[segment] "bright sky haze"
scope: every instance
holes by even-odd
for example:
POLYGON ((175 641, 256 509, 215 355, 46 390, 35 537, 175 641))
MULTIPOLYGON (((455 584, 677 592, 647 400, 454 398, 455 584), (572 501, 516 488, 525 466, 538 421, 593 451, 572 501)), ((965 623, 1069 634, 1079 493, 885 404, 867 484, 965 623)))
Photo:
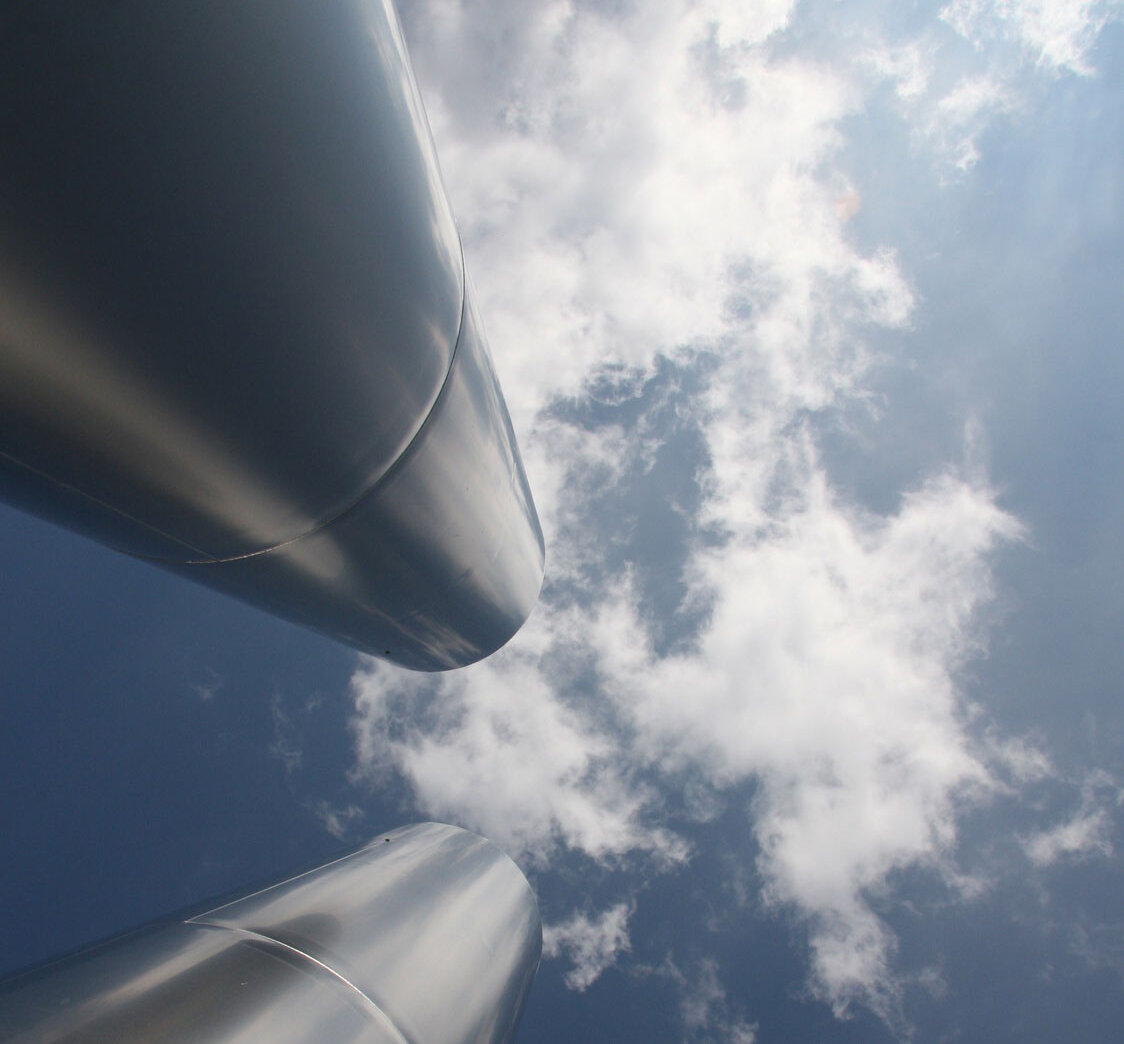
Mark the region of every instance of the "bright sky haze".
POLYGON ((545 923, 545 956, 518 1039, 706 1042, 1117 1039, 1124 1028, 1124 703, 1124 483, 1124 4, 1115 0, 505 2, 501 0, 404 0, 398 5, 480 306, 547 536, 547 576, 539 606, 515 640, 483 664, 434 677, 385 665, 6 508, 0 514, 4 728, 0 732, 0 973, 329 856, 388 827, 428 817, 478 830, 508 850, 535 884, 545 923))

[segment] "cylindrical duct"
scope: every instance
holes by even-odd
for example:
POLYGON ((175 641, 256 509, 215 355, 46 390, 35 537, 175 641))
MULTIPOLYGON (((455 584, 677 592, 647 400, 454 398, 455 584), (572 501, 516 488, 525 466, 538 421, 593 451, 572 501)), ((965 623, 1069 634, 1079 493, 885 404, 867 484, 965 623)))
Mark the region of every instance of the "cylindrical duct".
POLYGON ((133 1044, 427 1044, 499 1044, 511 1040, 541 954, 541 923, 534 895, 519 869, 489 841, 456 827, 428 823, 391 831, 350 856, 190 919, 147 928, 0 983, 0 1038, 11 1044, 129 1041, 133 1044))
POLYGON ((443 670, 483 657, 511 637, 534 605, 542 575, 542 537, 509 420, 465 278, 460 246, 397 20, 389 0, 115 0, 44 0, 10 5, 0 17, 0 498, 408 667, 443 670))

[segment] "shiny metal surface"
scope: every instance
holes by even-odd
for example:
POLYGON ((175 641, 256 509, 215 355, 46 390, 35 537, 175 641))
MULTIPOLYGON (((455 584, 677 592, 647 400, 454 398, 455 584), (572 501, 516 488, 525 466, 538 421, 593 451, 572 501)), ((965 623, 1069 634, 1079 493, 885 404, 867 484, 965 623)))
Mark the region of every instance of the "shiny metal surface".
POLYGON ((543 563, 526 549, 541 539, 502 399, 487 363, 491 415, 453 406, 473 353, 487 358, 476 327, 462 334, 462 317, 470 314, 460 247, 396 17, 388 0, 198 0, 193 2, 44 0, 8 6, 0 17, 0 498, 384 656, 428 670, 461 665, 504 643, 535 604, 543 563), (431 448, 455 440, 480 449, 482 461, 452 475, 459 491, 444 495, 415 462, 449 463, 453 455, 431 448), (417 539, 377 528, 410 517, 417 539), (386 506, 391 487, 413 497, 407 509, 386 506), (342 576, 329 559, 365 573, 342 576))
POLYGON ((445 378, 458 332, 463 286, 459 244, 393 11, 382 3, 296 1, 84 4, 46 1, 22 6, 5 29, 0 70, 0 266, 4 335, 0 388, 5 456, 127 516, 172 544, 160 555, 181 561, 253 553, 299 536, 339 513, 388 468, 419 428, 445 378))
POLYGON ((510 860, 484 838, 441 824, 421 824, 382 835, 358 853, 187 921, 146 929, 0 984, 0 1040, 18 1042, 166 1041, 170 1044, 266 1041, 282 1044, 370 1042, 374 1044, 498 1044, 511 1039, 541 953, 541 925, 535 900, 524 877, 510 860))
POLYGON ((479 659, 501 645, 518 628, 538 596, 544 562, 542 536, 504 403, 483 339, 470 294, 450 378, 423 429, 404 456, 371 494, 328 527, 267 553, 230 562, 186 566, 176 570, 245 597, 280 615, 311 625, 346 642, 415 669, 440 669, 479 659))

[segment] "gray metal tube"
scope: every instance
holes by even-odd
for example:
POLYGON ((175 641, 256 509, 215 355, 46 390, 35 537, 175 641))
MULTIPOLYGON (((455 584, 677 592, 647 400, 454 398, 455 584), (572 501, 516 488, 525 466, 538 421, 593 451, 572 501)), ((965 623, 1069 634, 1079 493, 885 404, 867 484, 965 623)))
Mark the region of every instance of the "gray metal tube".
POLYGON ((511 1040, 541 954, 541 924, 535 898, 519 869, 490 842, 458 828, 430 823, 393 830, 348 857, 188 920, 148 928, 0 983, 0 1038, 10 1043, 131 1041, 137 1044, 326 1044, 498 1044, 511 1040))
POLYGON ((0 498, 383 657, 423 670, 457 667, 488 654, 510 637, 533 607, 542 578, 543 539, 507 414, 466 282, 459 239, 446 198, 424 113, 391 0, 117 0, 34 0, 7 6, 0 18, 0 498))

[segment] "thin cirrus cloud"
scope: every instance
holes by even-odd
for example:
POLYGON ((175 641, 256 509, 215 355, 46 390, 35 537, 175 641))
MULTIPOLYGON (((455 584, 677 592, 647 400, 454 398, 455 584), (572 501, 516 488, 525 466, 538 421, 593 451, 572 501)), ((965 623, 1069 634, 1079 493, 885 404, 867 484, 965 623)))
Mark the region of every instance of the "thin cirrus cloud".
MULTIPOLYGON (((836 158, 874 92, 892 87, 913 148, 931 153, 935 181, 950 167, 969 177, 988 125, 1016 115, 1028 76, 1088 73, 1088 51, 1113 4, 954 1, 892 38, 878 26, 878 5, 855 5, 835 50, 809 29, 807 49, 788 43, 795 20, 835 19, 831 6, 665 1, 643 7, 561 2, 533 5, 427 0, 408 9, 406 27, 477 289, 547 531, 550 564, 542 602, 518 638, 489 661, 446 677, 420 678, 365 660, 352 678, 357 779, 398 773, 423 811, 482 830, 543 875, 567 852, 644 878, 682 872, 695 855, 688 822, 666 813, 668 792, 690 777, 700 811, 752 782, 743 827, 756 846, 755 886, 764 908, 793 910, 807 927, 808 984, 841 1015, 860 1002, 894 1023, 901 1004, 893 933, 868 900, 898 872, 921 867, 966 890, 955 866, 959 817, 995 798, 1037 753, 1023 742, 981 735, 960 681, 966 664, 985 650, 995 551, 1027 535, 1000 503, 966 437, 964 456, 898 490, 896 509, 879 514, 846 500, 824 462, 816 418, 865 401, 865 378, 881 362, 866 345, 873 330, 909 330, 917 295, 890 242, 860 250, 848 227, 864 203, 836 158)), ((628 919, 640 897, 591 914, 582 901, 546 930, 546 956, 569 956, 568 985, 582 990, 629 950, 628 919)), ((1064 852, 1105 850, 1096 808, 1025 843, 1031 860, 1044 865, 1064 852)), ((727 1039, 754 1039, 750 1022, 728 1018, 727 1039)))
POLYGON ((1000 0, 988 3, 983 0, 954 0, 941 10, 941 18, 977 47, 983 48, 1000 41, 1009 41, 1020 47, 1033 62, 1046 69, 1088 75, 1092 72, 1088 56, 1097 36, 1108 22, 1120 16, 1124 9, 1118 0, 1000 0))

